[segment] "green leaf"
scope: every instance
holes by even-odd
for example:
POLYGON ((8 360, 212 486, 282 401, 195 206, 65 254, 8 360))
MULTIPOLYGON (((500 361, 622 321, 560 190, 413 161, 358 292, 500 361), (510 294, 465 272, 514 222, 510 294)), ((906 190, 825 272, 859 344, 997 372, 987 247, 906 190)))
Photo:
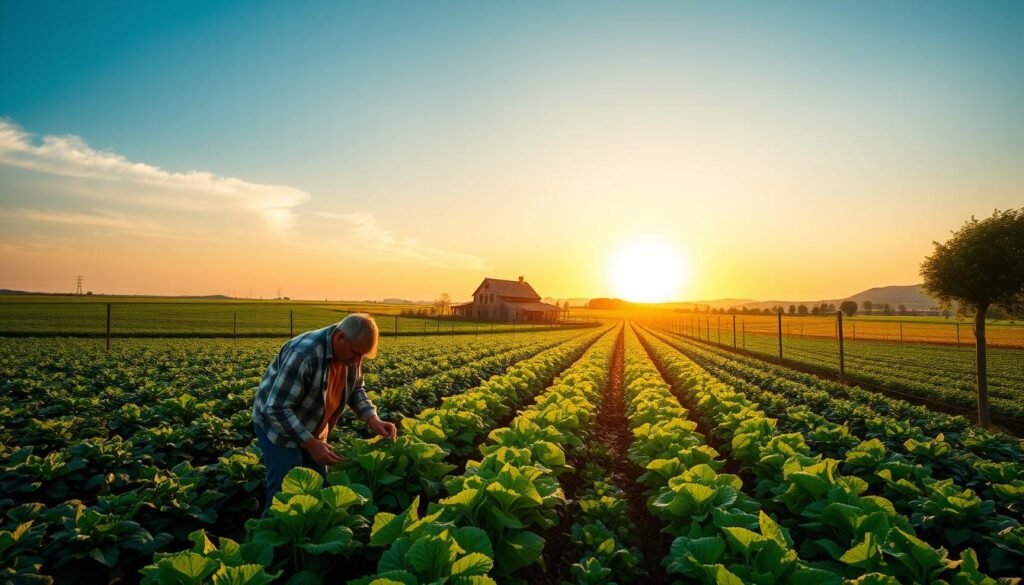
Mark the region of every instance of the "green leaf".
POLYGON ((468 553, 481 553, 491 558, 495 557, 491 541, 486 532, 480 528, 474 527, 463 527, 455 530, 453 535, 458 545, 468 553))
POLYGON ((320 489, 323 483, 323 477, 317 472, 311 469, 302 467, 296 467, 288 472, 282 482, 282 493, 289 494, 313 494, 320 489))
POLYGON ((441 500, 440 504, 451 507, 461 512, 468 513, 476 501, 479 494, 479 490, 474 488, 467 488, 447 498, 441 500))
POLYGON ((738 527, 727 527, 722 530, 737 547, 746 554, 750 554, 755 544, 761 542, 767 539, 765 537, 747 529, 738 527))
POLYGON ((421 537, 413 542, 407 553, 407 561, 411 567, 415 569, 420 577, 428 581, 433 581, 443 577, 446 568, 456 559, 457 551, 452 541, 443 539, 435 535, 421 537))
POLYGON ((715 579, 715 585, 746 585, 743 580, 727 569, 722 564, 711 566, 711 571, 715 579))
POLYGON ((157 565, 162 567, 165 561, 169 569, 180 579, 182 583, 195 584, 201 583, 216 571, 219 564, 214 560, 192 552, 186 552, 166 558, 157 565))
POLYGON ((850 549, 839 558, 841 562, 867 570, 871 569, 878 565, 881 559, 881 553, 875 535, 870 532, 864 534, 864 541, 858 544, 850 549))
POLYGON ((516 517, 506 513, 496 506, 491 507, 485 508, 489 518, 491 518, 497 528, 502 528, 521 529, 525 527, 523 523, 516 517))
POLYGON ((497 567, 502 574, 508 574, 517 569, 532 564, 540 559, 545 540, 539 535, 529 531, 522 531, 514 534, 498 543, 495 560, 497 567))
POLYGON ((759 516, 759 525, 763 536, 775 541, 783 548, 791 548, 793 544, 791 537, 785 529, 779 525, 769 516, 762 510, 759 516))
POLYGON ((348 549, 353 539, 353 535, 351 530, 344 526, 336 525, 322 535, 318 543, 306 543, 298 545, 298 548, 316 554, 342 554, 348 549))
POLYGON ((212 581, 213 585, 267 585, 275 580, 280 574, 280 572, 273 574, 266 573, 265 567, 260 565, 249 564, 232 567, 224 566, 213 575, 212 581))
POLYGON ((348 486, 340 485, 335 485, 321 490, 320 495, 321 500, 333 509, 340 509, 344 510, 353 505, 365 503, 365 500, 348 486))
POLYGON ((451 575, 458 576, 485 575, 490 571, 493 566, 493 560, 489 557, 481 553, 471 553, 457 560, 452 564, 451 571, 451 575))
POLYGON ((532 452, 536 459, 545 466, 553 468, 564 467, 566 464, 565 454, 561 448, 551 442, 543 441, 532 444, 532 452))

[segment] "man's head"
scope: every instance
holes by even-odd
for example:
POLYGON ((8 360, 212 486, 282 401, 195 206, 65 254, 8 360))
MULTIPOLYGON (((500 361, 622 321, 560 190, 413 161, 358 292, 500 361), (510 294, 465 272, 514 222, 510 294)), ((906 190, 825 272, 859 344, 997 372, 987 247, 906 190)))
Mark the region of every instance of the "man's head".
POLYGON ((359 363, 363 357, 371 359, 376 358, 378 343, 378 327, 370 315, 359 313, 346 316, 336 327, 333 340, 335 351, 335 359, 349 363, 359 363))

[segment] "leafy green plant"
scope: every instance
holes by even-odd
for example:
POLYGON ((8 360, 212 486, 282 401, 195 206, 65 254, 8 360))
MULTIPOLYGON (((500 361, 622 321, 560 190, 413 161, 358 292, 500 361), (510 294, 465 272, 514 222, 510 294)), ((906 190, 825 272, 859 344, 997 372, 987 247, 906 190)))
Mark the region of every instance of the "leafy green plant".
POLYGON ((351 585, 364 585, 390 583, 445 585, 484 585, 496 583, 486 575, 493 567, 494 552, 488 534, 480 528, 466 526, 458 527, 454 522, 441 520, 442 510, 422 518, 418 516, 419 498, 399 515, 382 512, 375 515, 370 544, 376 546, 387 546, 377 565, 378 573, 353 581, 351 585))
POLYGON ((248 520, 246 527, 249 540, 274 549, 273 569, 285 569, 290 573, 304 572, 314 575, 321 574, 333 556, 347 557, 360 545, 353 532, 369 526, 366 518, 350 510, 366 503, 368 499, 346 484, 323 487, 323 478, 314 470, 299 467, 288 472, 283 481, 282 487, 264 518, 248 520))
POLYGON ((251 542, 240 544, 228 538, 220 538, 220 546, 215 545, 203 530, 191 533, 189 539, 194 543, 191 550, 170 554, 155 554, 155 562, 141 569, 143 585, 202 585, 208 583, 214 585, 267 585, 279 577, 282 572, 268 573, 265 567, 273 558, 272 548, 263 544, 251 542))
POLYGON ((437 496, 442 486, 440 480, 456 467, 445 462, 447 453, 438 445, 424 442, 412 436, 401 436, 392 442, 378 437, 367 440, 355 439, 344 452, 344 460, 337 466, 340 470, 330 474, 330 483, 353 484, 365 485, 374 496, 374 505, 384 510, 398 510, 408 506, 410 502, 421 494, 430 497, 437 496))

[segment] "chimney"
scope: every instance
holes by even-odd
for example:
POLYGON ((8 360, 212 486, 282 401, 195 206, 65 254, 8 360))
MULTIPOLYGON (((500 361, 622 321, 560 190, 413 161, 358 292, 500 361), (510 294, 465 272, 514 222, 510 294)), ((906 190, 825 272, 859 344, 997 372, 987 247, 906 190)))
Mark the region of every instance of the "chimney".
POLYGON ((523 276, 519 276, 518 279, 518 281, 521 285, 524 281, 524 277, 523 276))

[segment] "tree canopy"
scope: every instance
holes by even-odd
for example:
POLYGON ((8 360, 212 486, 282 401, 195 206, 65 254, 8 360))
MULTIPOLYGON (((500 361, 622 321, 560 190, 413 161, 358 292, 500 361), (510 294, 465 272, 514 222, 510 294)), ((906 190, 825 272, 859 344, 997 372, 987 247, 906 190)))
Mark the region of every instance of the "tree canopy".
POLYGON ((980 220, 972 216, 946 243, 934 242, 935 252, 925 259, 921 267, 925 291, 947 307, 957 304, 961 306, 984 310, 994 305, 1011 314, 1024 314, 1024 208, 1019 210, 995 211, 991 217, 980 220))

